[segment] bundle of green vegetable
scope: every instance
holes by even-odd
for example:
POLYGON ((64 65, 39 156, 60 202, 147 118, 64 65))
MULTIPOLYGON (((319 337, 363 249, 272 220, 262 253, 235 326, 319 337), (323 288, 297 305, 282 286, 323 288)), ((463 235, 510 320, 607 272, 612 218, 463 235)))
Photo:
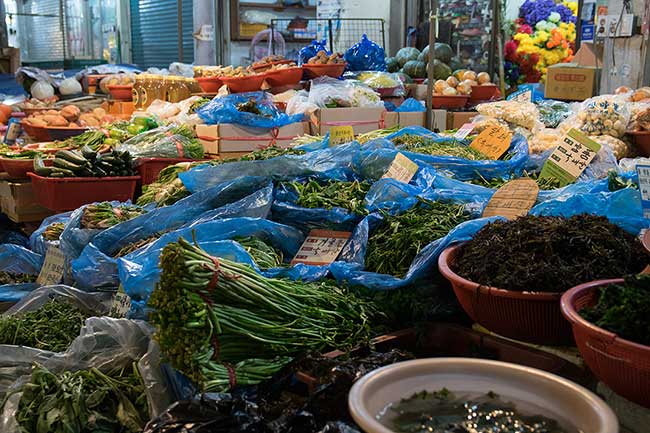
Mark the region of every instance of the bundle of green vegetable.
POLYGON ((202 97, 192 104, 189 110, 189 114, 197 113, 195 112, 202 107, 210 102, 212 100, 209 98, 202 97))
POLYGON ((360 134, 356 137, 356 141, 362 144, 372 140, 385 137, 393 133, 397 132, 401 127, 397 124, 392 127, 383 129, 376 130, 366 133, 360 134))
POLYGON ((411 152, 439 156, 450 156, 472 160, 483 160, 488 159, 482 153, 470 147, 459 142, 453 138, 443 141, 435 141, 431 138, 412 134, 404 134, 390 140, 397 146, 400 146, 400 149, 411 152))
POLYGON ((276 249, 272 246, 261 239, 253 236, 247 237, 236 237, 232 239, 239 243, 251 256, 260 269, 268 269, 283 266, 283 255, 281 251, 276 249))
POLYGON ((56 374, 39 365, 33 369, 30 381, 19 390, 23 392, 19 402, 16 417, 21 433, 100 433, 140 433, 149 417, 147 401, 143 381, 134 362, 129 368, 117 370, 105 374, 96 368, 56 374))
POLYGON ((244 155, 239 158, 230 160, 226 160, 225 162, 245 161, 250 161, 265 160, 270 159, 281 156, 290 155, 302 155, 306 153, 304 150, 302 150, 291 148, 283 148, 273 145, 274 146, 269 146, 259 150, 254 151, 248 154, 244 155))
POLYGON ((13 284, 31 283, 36 281, 37 275, 20 274, 2 271, 0 271, 0 285, 13 284))
POLYGON ((143 239, 139 240, 135 242, 129 244, 119 249, 113 256, 115 258, 123 257, 141 248, 158 239, 163 233, 158 233, 143 239))
MULTIPOLYGON (((540 190, 550 190, 560 188, 560 180, 553 178, 540 178, 537 173, 528 174, 525 170, 523 174, 520 178, 529 178, 536 181, 540 190)), ((474 184, 490 188, 497 189, 512 181, 515 177, 513 179, 493 178, 489 180, 483 177, 480 173, 476 173, 477 178, 471 180, 468 182, 474 184)))
POLYGON ((147 117, 137 117, 130 122, 126 121, 117 121, 99 130, 90 130, 77 136, 71 137, 62 142, 61 145, 68 148, 80 149, 86 146, 95 152, 104 153, 109 151, 117 146, 121 143, 141 133, 152 129, 158 127, 157 123, 153 118, 147 117))
POLYGON ((646 274, 626 276, 624 284, 613 284, 599 288, 598 303, 592 307, 585 307, 579 311, 580 315, 588 321, 627 340, 644 345, 650 346, 650 295, 650 275, 646 274))
POLYGON ((178 177, 179 173, 186 171, 193 167, 203 163, 195 163, 183 162, 165 167, 159 174, 158 179, 154 183, 143 186, 143 193, 135 203, 142 206, 151 203, 156 203, 160 206, 170 205, 176 203, 177 201, 190 195, 190 193, 185 187, 182 182, 178 177))
POLYGON ((16 316, 3 316, 0 320, 0 344, 19 345, 56 352, 65 351, 74 339, 79 336, 80 331, 86 319, 90 316, 82 312, 76 307, 65 301, 52 300, 35 310, 16 316))
POLYGON ((330 180, 322 182, 312 179, 304 183, 296 181, 285 183, 285 188, 295 191, 298 196, 297 205, 308 208, 321 208, 330 209, 337 207, 349 210, 351 212, 361 215, 367 214, 367 210, 364 206, 364 199, 371 186, 369 182, 365 181, 356 181, 350 182, 330 180))
POLYGON ((461 223, 471 219, 471 215, 466 211, 464 205, 445 203, 420 199, 420 203, 403 213, 396 215, 384 213, 382 222, 369 235, 366 253, 365 266, 368 271, 391 275, 398 277, 404 277, 417 254, 427 245, 435 240, 445 236, 454 228, 461 223))
POLYGON ((620 277, 642 271, 650 261, 650 254, 637 238, 602 217, 587 215, 577 215, 569 218, 525 216, 512 221, 497 221, 484 227, 470 241, 459 248, 454 268, 460 276, 480 284, 515 291, 563 292, 576 285, 595 280, 620 277))
POLYGON ((130 152, 113 150, 112 152, 104 154, 100 154, 87 147, 83 147, 80 151, 74 151, 62 150, 57 152, 53 161, 53 167, 47 167, 41 158, 37 157, 34 160, 34 172, 40 176, 64 178, 65 177, 86 177, 129 176, 133 176, 132 161, 130 152))
POLYGON ((27 149, 23 149, 19 150, 11 150, 4 152, 0 153, 0 155, 2 158, 18 160, 26 160, 33 159, 38 156, 42 156, 42 153, 38 151, 27 149))
POLYGON ((114 207, 110 202, 103 202, 101 203, 88 205, 84 208, 81 219, 81 227, 87 229, 106 229, 144 214, 146 211, 140 207, 125 205, 121 205, 114 207))
POLYGON ((161 280, 148 301, 153 310, 149 319, 157 329, 156 337, 162 350, 173 366, 196 381, 205 391, 224 390, 223 378, 231 363, 249 360, 232 372, 239 384, 248 377, 252 383, 268 377, 287 360, 276 358, 293 356, 303 351, 318 351, 327 348, 346 348, 366 342, 369 337, 369 307, 354 295, 329 283, 308 283, 265 278, 246 265, 211 256, 203 250, 181 238, 178 242, 167 244, 161 255, 161 280), (260 359, 274 359, 260 363, 250 360, 253 355, 260 359))
POLYGON ((118 149, 130 152, 134 158, 177 158, 200 159, 204 157, 204 152, 202 144, 195 138, 193 129, 188 125, 174 126, 176 125, 154 129, 141 133, 120 145, 118 149))
POLYGON ((65 227, 65 223, 57 222, 58 223, 53 223, 46 227, 46 229, 42 232, 42 236, 44 240, 51 241, 58 241, 65 227))

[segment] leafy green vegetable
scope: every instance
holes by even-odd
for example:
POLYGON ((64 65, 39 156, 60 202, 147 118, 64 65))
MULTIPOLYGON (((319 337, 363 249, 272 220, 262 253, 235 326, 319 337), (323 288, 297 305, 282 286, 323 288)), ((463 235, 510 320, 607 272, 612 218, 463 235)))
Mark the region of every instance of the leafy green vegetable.
POLYGON ((65 223, 61 222, 56 223, 52 223, 43 231, 42 235, 45 240, 50 241, 54 241, 59 240, 60 236, 65 228, 65 223))
POLYGON ((254 236, 250 236, 248 237, 236 237, 232 239, 236 241, 252 256, 254 262, 262 269, 268 269, 283 266, 283 253, 264 241, 254 236))
POLYGON ((402 150, 430 155, 446 156, 450 156, 462 158, 470 160, 483 160, 488 159, 482 153, 468 146, 461 143, 453 138, 442 141, 436 141, 430 138, 413 134, 404 134, 390 140, 398 147, 399 145, 402 150))
POLYGON ((313 179, 303 183, 295 181, 284 184, 289 189, 293 189, 298 195, 297 205, 308 208, 320 208, 331 209, 335 207, 343 208, 360 215, 366 215, 368 212, 364 205, 365 196, 370 188, 370 183, 366 181, 357 181, 349 182, 330 180, 323 183, 313 179))
POLYGON ((88 229, 105 229, 147 213, 144 209, 136 206, 123 205, 114 207, 110 202, 103 202, 101 203, 88 205, 84 208, 81 219, 81 227, 88 229))

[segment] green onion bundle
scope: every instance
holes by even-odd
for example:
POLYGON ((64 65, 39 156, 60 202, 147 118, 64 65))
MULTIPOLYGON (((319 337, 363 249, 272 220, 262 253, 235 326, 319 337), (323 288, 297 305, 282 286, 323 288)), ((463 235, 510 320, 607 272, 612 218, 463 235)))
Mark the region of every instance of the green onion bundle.
POLYGON ((390 140, 397 146, 402 146, 401 149, 406 151, 430 155, 441 156, 449 156, 463 158, 469 160, 483 160, 487 159, 485 155, 469 146, 464 145, 452 138, 448 140, 437 142, 430 138, 413 134, 404 134, 390 140))
POLYGON ((157 329, 156 337, 162 350, 173 366, 196 381, 206 391, 223 390, 224 367, 236 376, 241 374, 259 380, 269 377, 291 357, 303 351, 318 351, 328 348, 348 348, 368 341, 370 307, 354 295, 329 283, 309 283, 266 278, 258 274, 251 267, 224 259, 212 257, 200 248, 181 238, 178 242, 167 244, 161 255, 161 281, 149 299, 149 304, 154 310, 149 318, 157 329), (254 362, 250 360, 252 356, 267 362, 254 362), (247 360, 237 368, 231 365, 247 360))
POLYGON ((158 233, 148 237, 129 244, 119 249, 112 257, 117 258, 123 257, 153 242, 159 238, 163 233, 158 233))
POLYGON ((366 195, 370 188, 370 184, 366 181, 356 181, 350 182, 330 180, 324 183, 321 183, 313 179, 303 183, 295 181, 285 184, 288 189, 293 189, 298 195, 297 205, 308 208, 320 208, 331 209, 335 207, 346 209, 353 213, 364 215, 368 213, 364 205, 364 200, 366 195))
POLYGON ((470 215, 461 204, 451 204, 420 199, 420 203, 402 214, 396 215, 385 214, 383 219, 379 226, 373 229, 368 239, 365 264, 367 270, 378 273, 392 275, 398 277, 404 277, 417 254, 427 245, 435 240, 444 236, 461 223, 471 219, 470 215))
POLYGON ((248 237, 236 237, 233 240, 239 243, 251 256, 260 269, 268 269, 283 266, 283 253, 264 241, 254 236, 250 236, 248 237))
POLYGON ((83 313, 76 307, 67 302, 52 300, 36 310, 30 311, 18 316, 6 316, 0 319, 0 344, 19 345, 57 352, 66 350, 70 344, 78 335, 85 321, 89 316, 83 313))
POLYGON ((84 208, 81 220, 81 227, 88 229, 106 229, 118 224, 129 220, 146 213, 145 209, 135 206, 122 205, 115 207, 109 202, 101 202, 103 203, 89 205, 84 208))
POLYGON ((65 223, 57 222, 58 223, 53 223, 46 227, 46 229, 42 232, 42 236, 44 240, 51 241, 58 241, 65 227, 65 223))

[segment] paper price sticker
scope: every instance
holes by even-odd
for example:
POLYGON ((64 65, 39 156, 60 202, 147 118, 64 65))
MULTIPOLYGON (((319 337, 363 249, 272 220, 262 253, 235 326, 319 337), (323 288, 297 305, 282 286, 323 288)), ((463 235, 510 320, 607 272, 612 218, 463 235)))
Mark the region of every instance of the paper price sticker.
POLYGON ((505 127, 497 125, 490 125, 479 134, 472 142, 469 146, 484 154, 488 159, 497 160, 507 151, 510 146, 512 136, 512 132, 505 127))
POLYGON ((50 246, 47 251, 43 265, 36 281, 39 285, 43 286, 57 284, 61 283, 65 268, 65 256, 58 247, 50 246))
POLYGON ((397 153, 393 161, 386 172, 381 178, 391 178, 404 183, 408 184, 418 170, 419 166, 401 153, 397 153))
POLYGON ((507 183, 497 190, 488 203, 483 212, 483 217, 498 216, 502 216, 510 220, 516 219, 516 218, 527 214, 531 208, 535 205, 539 191, 539 187, 536 181, 532 179, 518 179, 507 183))
POLYGON ((560 181, 560 186, 564 186, 574 182, 592 161, 602 146, 584 134, 575 129, 571 129, 563 139, 561 144, 556 148, 545 163, 540 174, 540 179, 553 178, 560 181))
POLYGON ((131 307, 131 300, 130 296, 123 292, 116 292, 113 299, 109 313, 109 316, 115 318, 125 318, 131 307))
POLYGON ((476 124, 472 123, 466 123, 454 134, 454 138, 459 139, 463 139, 467 137, 473 130, 476 124))
POLYGON ((507 100, 510 100, 518 102, 531 102, 532 100, 532 92, 531 88, 526 90, 518 91, 513 93, 507 97, 507 100))
POLYGON ((641 195, 641 201, 644 218, 650 218, 650 165, 637 165, 636 168, 638 179, 639 188, 641 195))
POLYGON ((349 125, 343 126, 332 126, 329 131, 329 146, 335 146, 353 141, 355 137, 353 127, 349 125))
POLYGON ((348 232, 321 230, 312 230, 290 264, 301 263, 311 265, 326 265, 334 262, 345 246, 352 233, 348 232))

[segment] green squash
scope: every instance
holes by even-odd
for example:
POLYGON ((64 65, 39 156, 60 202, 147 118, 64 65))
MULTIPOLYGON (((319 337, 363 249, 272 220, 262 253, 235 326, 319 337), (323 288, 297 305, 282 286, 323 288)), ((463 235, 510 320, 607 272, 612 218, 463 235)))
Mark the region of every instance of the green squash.
POLYGON ((459 57, 453 57, 451 60, 451 62, 449 64, 452 69, 452 70, 457 71, 455 70, 463 69, 465 66, 465 64, 461 61, 459 57))
POLYGON ((413 60, 417 60, 418 56, 420 52, 417 48, 411 47, 404 47, 399 50, 395 56, 400 66, 403 67, 408 61, 413 60))
POLYGON ((427 45, 422 51, 418 57, 417 61, 418 60, 427 63, 429 62, 429 45, 427 45))
POLYGON ((413 78, 422 78, 426 77, 427 71, 426 64, 422 61, 415 60, 411 60, 406 63, 403 68, 404 72, 405 73, 413 78))
POLYGON ((387 68, 387 71, 392 73, 397 72, 400 68, 400 66, 398 60, 394 57, 387 57, 385 60, 387 68))
POLYGON ((448 44, 442 43, 436 43, 434 48, 433 57, 443 63, 449 64, 454 54, 452 48, 448 44))
POLYGON ((437 59, 434 59, 433 71, 434 79, 437 80, 445 80, 452 75, 452 71, 450 67, 446 64, 442 62, 437 59))

